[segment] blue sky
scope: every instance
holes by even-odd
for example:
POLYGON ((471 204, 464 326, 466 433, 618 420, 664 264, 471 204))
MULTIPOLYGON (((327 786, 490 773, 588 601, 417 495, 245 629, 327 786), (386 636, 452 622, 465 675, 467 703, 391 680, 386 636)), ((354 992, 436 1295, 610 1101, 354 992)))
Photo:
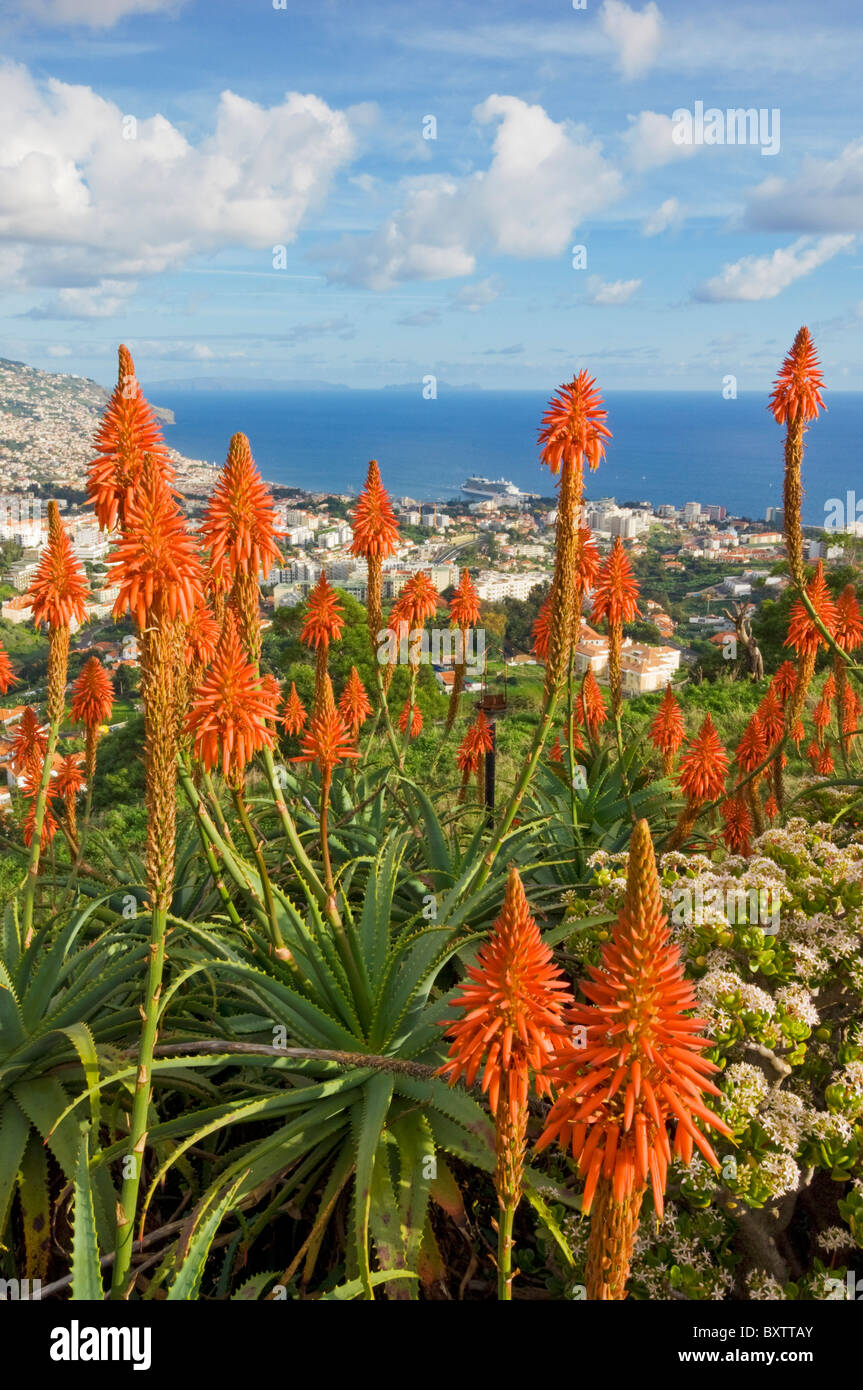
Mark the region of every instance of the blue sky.
POLYGON ((863 9, 844 0, 737 0, 711 5, 684 0, 590 0, 579 10, 568 0, 444 0, 414 4, 375 0, 151 0, 3 0, 0 50, 0 355, 111 382, 117 342, 129 343, 144 383, 207 376, 233 383, 311 379, 372 388, 436 375, 441 381, 501 388, 549 388, 586 365, 607 389, 716 389, 732 374, 740 391, 765 389, 801 322, 810 324, 832 389, 863 390, 863 149, 858 89, 863 9), (763 109, 776 154, 755 143, 680 143, 682 116, 703 109, 763 109), (575 246, 586 247, 586 265, 573 266, 575 246))

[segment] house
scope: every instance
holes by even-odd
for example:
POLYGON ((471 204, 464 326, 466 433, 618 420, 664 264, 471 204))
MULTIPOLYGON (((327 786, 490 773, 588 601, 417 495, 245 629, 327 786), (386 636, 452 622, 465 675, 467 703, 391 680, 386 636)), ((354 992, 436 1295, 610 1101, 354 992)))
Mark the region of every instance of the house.
MULTIPOLYGON (((676 648, 635 642, 625 637, 622 646, 621 656, 622 692, 628 697, 664 688, 680 665, 680 651, 676 648)), ((575 666, 580 676, 590 668, 597 679, 607 684, 609 643, 607 638, 586 627, 582 632, 575 653, 575 666)))

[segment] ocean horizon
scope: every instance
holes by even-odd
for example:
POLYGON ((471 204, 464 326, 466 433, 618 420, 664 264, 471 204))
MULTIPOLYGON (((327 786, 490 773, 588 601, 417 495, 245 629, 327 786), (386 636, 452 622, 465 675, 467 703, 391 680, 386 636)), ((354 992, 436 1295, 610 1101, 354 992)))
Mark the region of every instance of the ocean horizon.
MULTIPOLYGON (((223 462, 232 433, 247 433, 259 469, 267 482, 314 492, 355 493, 363 485, 368 459, 377 458, 390 494, 430 501, 460 497, 462 482, 472 474, 506 478, 524 491, 551 496, 555 487, 550 473, 540 464, 536 438, 549 393, 442 390, 434 401, 401 389, 374 391, 184 391, 180 385, 175 391, 160 389, 153 399, 174 412, 175 424, 165 427, 166 441, 186 457, 223 462)), ((717 392, 610 392, 605 397, 612 436, 601 468, 586 477, 586 496, 680 506, 688 501, 725 506, 730 514, 762 520, 768 507, 781 506, 784 431, 768 412, 764 393, 746 393, 727 401, 717 392)), ((806 433, 803 521, 814 526, 824 522, 829 500, 860 488, 859 439, 863 430, 863 393, 834 393, 827 399, 828 408, 806 433)))

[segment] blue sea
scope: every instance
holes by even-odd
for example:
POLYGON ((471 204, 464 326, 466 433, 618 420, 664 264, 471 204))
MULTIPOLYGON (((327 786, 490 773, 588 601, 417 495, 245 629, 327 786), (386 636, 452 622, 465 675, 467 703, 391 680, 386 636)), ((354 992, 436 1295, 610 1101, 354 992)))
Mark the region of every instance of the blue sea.
MULTIPOLYGON (((539 464, 536 436, 548 394, 441 389, 435 401, 410 391, 157 391, 153 400, 174 410, 176 424, 165 429, 167 442, 187 457, 223 461, 231 434, 240 430, 248 435, 257 464, 265 480, 311 491, 351 492, 361 488, 369 458, 377 458, 390 493, 428 501, 460 496, 460 485, 471 473, 507 478, 523 490, 549 496, 554 491, 550 473, 539 464)), ((678 505, 691 501, 724 505, 730 514, 763 520, 767 506, 781 506, 784 432, 767 412, 765 395, 748 394, 730 402, 717 393, 608 392, 606 399, 612 433, 604 464, 586 480, 586 496, 678 505)), ((863 393, 832 393, 826 411, 807 431, 804 521, 823 524, 827 499, 863 491, 860 445, 863 437, 863 393)))

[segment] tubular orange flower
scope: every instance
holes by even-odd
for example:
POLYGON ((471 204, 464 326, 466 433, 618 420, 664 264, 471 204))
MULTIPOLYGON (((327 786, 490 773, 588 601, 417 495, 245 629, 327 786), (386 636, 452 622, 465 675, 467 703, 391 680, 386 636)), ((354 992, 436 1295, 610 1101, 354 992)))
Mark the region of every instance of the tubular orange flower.
POLYGON ((723 839, 726 846, 731 852, 748 858, 751 852, 752 820, 749 809, 743 796, 739 794, 721 804, 724 823, 723 839))
POLYGON ((240 571, 256 578, 267 573, 281 556, 276 542, 276 514, 272 496, 261 478, 253 458, 248 439, 243 433, 235 433, 230 442, 226 462, 219 476, 205 512, 200 535, 210 554, 211 563, 217 571, 225 561, 231 581, 240 571))
MULTIPOLYGON (((814 655, 820 647, 827 647, 828 643, 821 633, 801 600, 797 600, 792 607, 789 620, 788 634, 784 645, 793 647, 799 656, 814 655)), ((823 563, 819 560, 815 574, 807 586, 807 592, 814 609, 825 628, 832 634, 835 629, 837 617, 836 605, 827 586, 824 574, 823 563)))
POLYGON ((124 345, 119 350, 119 367, 118 382, 104 415, 94 443, 98 457, 89 465, 88 494, 101 528, 111 530, 118 524, 125 525, 127 507, 134 493, 147 455, 154 460, 169 489, 175 477, 158 424, 140 388, 131 356, 124 345))
POLYGON ((563 971, 554 965, 552 949, 545 945, 530 911, 518 871, 511 868, 504 903, 488 941, 479 949, 476 966, 467 966, 468 979, 449 1006, 459 1012, 459 1018, 446 1026, 450 1043, 447 1062, 439 1070, 453 1086, 461 1076, 470 1087, 482 1069, 480 1083, 494 1114, 501 1099, 514 1118, 527 1101, 530 1075, 533 1071, 538 1092, 547 1095, 549 1088, 546 1072, 554 1053, 555 1043, 565 1035, 564 1010, 572 1001, 563 971))
POLYGON ((779 695, 772 684, 757 709, 755 717, 758 721, 766 742, 767 748, 771 748, 781 740, 784 729, 784 717, 779 695))
POLYGON ((580 527, 577 532, 576 545, 575 585, 578 598, 582 597, 593 589, 598 579, 601 563, 600 553, 593 539, 591 530, 587 527, 580 527))
POLYGON ((764 813, 768 820, 772 821, 778 814, 779 808, 775 796, 771 793, 764 805, 764 813))
POLYGON ((198 667, 207 666, 212 660, 217 648, 220 634, 220 626, 209 607, 204 603, 198 603, 192 612, 191 619, 185 631, 185 653, 187 662, 198 667))
POLYGON ((48 542, 41 555, 37 569, 27 594, 32 609, 34 624, 38 627, 43 621, 53 629, 71 627, 73 622, 82 623, 86 616, 86 602, 88 591, 83 568, 75 556, 70 539, 60 520, 56 502, 49 503, 49 527, 48 542))
POLYGON ((605 454, 604 441, 612 436, 605 422, 607 415, 595 380, 583 369, 570 382, 559 387, 546 408, 538 438, 541 447, 541 460, 555 476, 562 468, 580 471, 586 458, 591 472, 598 467, 605 454))
POLYGON ((39 724, 35 709, 31 706, 26 706, 11 735, 8 748, 9 762, 15 776, 25 776, 32 780, 34 768, 38 766, 40 776, 48 741, 48 728, 39 724))
POLYGON ((798 331, 791 350, 785 358, 775 383, 768 407, 779 424, 788 424, 801 419, 805 424, 817 417, 819 410, 825 408, 821 392, 824 384, 817 355, 808 328, 804 326, 798 331))
MULTIPOLYGON (((44 808, 40 839, 40 849, 44 850, 51 844, 57 832, 58 824, 51 805, 50 790, 44 808)), ((23 830, 23 839, 26 847, 31 847, 34 838, 37 812, 38 793, 38 785, 34 782, 29 797, 29 807, 23 830)))
POLYGON ((399 727, 402 733, 406 735, 410 723, 410 737, 415 739, 422 730, 423 724, 422 714, 418 704, 413 703, 408 699, 403 707, 399 717, 399 727))
POLYGON ((465 630, 473 627, 478 623, 480 615, 480 600, 468 569, 463 569, 455 595, 449 602, 451 626, 465 630))
POLYGON ((722 793, 728 768, 728 758, 714 727, 711 716, 708 712, 697 735, 692 741, 682 759, 678 777, 678 781, 689 802, 698 805, 718 799, 722 793))
POLYGON ((468 729, 456 754, 458 768, 469 775, 478 771, 482 757, 494 747, 490 728, 484 712, 480 709, 474 722, 468 729))
POLYGON ((18 683, 18 679, 14 674, 13 668, 9 657, 4 647, 0 643, 0 695, 5 695, 11 686, 18 683))
POLYGON ((666 776, 671 774, 674 756, 682 744, 685 734, 685 728, 682 710, 675 696, 670 682, 669 682, 649 731, 650 740, 663 756, 663 769, 666 776))
POLYGON ((119 585, 119 593, 114 606, 114 617, 121 618, 129 610, 142 631, 152 620, 181 619, 189 623, 197 604, 202 602, 203 569, 184 518, 162 475, 149 457, 145 462, 135 494, 125 502, 125 529, 111 553, 107 583, 119 585))
POLYGON ((367 566, 367 608, 368 628, 371 646, 376 651, 379 632, 383 631, 382 614, 382 571, 383 559, 393 554, 397 547, 398 535, 397 524, 388 495, 382 483, 377 462, 373 459, 369 464, 365 487, 359 497, 353 520, 353 537, 351 553, 365 557, 367 566))
POLYGON ((727 1125, 704 1104, 704 1093, 720 1094, 708 1077, 719 1069, 702 1055, 711 1042, 698 1034, 705 1024, 690 1013, 696 1004, 694 988, 686 978, 679 950, 672 942, 662 905, 653 847, 647 822, 641 819, 633 828, 625 900, 598 967, 590 967, 580 987, 588 1002, 573 1006, 567 1017, 572 1032, 560 1046, 550 1077, 560 1091, 538 1145, 541 1149, 555 1140, 571 1151, 585 1180, 582 1209, 587 1214, 598 1197, 598 1210, 592 1221, 588 1262, 588 1298, 624 1298, 642 1193, 650 1180, 658 1218, 662 1217, 667 1173, 673 1152, 688 1163, 695 1145, 715 1169, 718 1161, 698 1123, 728 1135, 727 1125), (674 1127, 673 1147, 668 1133, 674 1127))
POLYGON ((790 731, 790 736, 799 752, 799 747, 805 736, 805 729, 802 720, 796 719, 790 731))
POLYGON ((353 538, 350 553, 367 558, 384 559, 395 553, 398 540, 398 525, 388 494, 383 485, 377 460, 370 460, 365 486, 359 496, 353 518, 353 538))
POLYGON ((830 701, 822 696, 815 706, 812 713, 812 718, 819 737, 819 743, 821 742, 824 732, 829 725, 831 718, 831 706, 830 701))
POLYGON ((405 584, 391 610, 390 623, 393 628, 402 623, 406 623, 411 632, 424 626, 427 619, 434 615, 441 602, 439 594, 429 575, 420 569, 405 584))
POLYGON ((340 698, 338 708, 345 722, 356 737, 360 727, 372 712, 372 707, 356 666, 352 666, 350 675, 340 698))
POLYGON ((611 551, 600 567, 593 595, 592 621, 607 620, 609 635, 609 654, 608 667, 613 715, 619 719, 622 704, 621 657, 623 624, 632 621, 638 614, 638 585, 619 535, 614 541, 611 551))
POLYGON ((496 1151, 495 1183, 501 1212, 499 1224, 499 1293, 504 1300, 511 1297, 512 1222, 522 1191, 530 1077, 532 1071, 538 1092, 548 1092, 545 1069, 553 1053, 555 1042, 563 1036, 565 1007, 572 999, 562 971, 553 964, 552 951, 543 942, 528 905, 518 871, 510 869, 504 902, 489 939, 479 950, 476 965, 467 967, 468 980, 450 1005, 461 1015, 448 1026, 449 1059, 440 1070, 453 1086, 461 1075, 470 1086, 482 1068, 481 1087, 486 1092, 495 1121, 496 1151))
POLYGON ((847 584, 836 601, 834 620, 834 636, 837 643, 844 652, 855 651, 863 642, 863 621, 853 584, 847 584))
POLYGON ((64 798, 66 810, 66 824, 71 840, 77 840, 76 796, 85 788, 85 778, 81 766, 82 754, 76 753, 61 757, 54 786, 58 795, 64 798))
POLYGON ((804 434, 809 422, 816 417, 823 404, 821 393, 823 378, 808 328, 802 327, 798 332, 791 350, 784 362, 775 383, 769 406, 777 422, 786 426, 783 510, 786 546, 791 574, 799 584, 803 581, 803 545, 801 513, 803 493, 801 473, 804 447, 804 434))
POLYGON ((113 683, 110 676, 97 657, 93 656, 88 659, 72 686, 71 719, 76 722, 82 722, 87 728, 106 723, 110 717, 113 706, 114 694, 113 683))
POLYGON ((558 764, 563 762, 563 753, 561 741, 561 736, 558 734, 555 739, 555 741, 550 750, 548 756, 549 762, 558 764))
POLYGON ((829 740, 820 751, 817 763, 816 770, 819 775, 828 776, 832 775, 835 769, 835 764, 832 755, 829 740))
POLYGON ((756 712, 747 725, 737 747, 736 754, 736 760, 740 769, 745 772, 751 772, 763 762, 766 757, 768 749, 763 726, 756 712))
POLYGON ((63 796, 76 795, 82 790, 85 784, 85 778, 81 765, 82 755, 78 752, 61 757, 54 785, 58 793, 63 796))
POLYGON ((325 673, 321 698, 313 710, 310 722, 301 745, 301 754, 295 758, 296 762, 316 762, 324 774, 330 774, 335 766, 349 759, 356 759, 359 755, 353 744, 351 731, 336 707, 330 677, 325 673))
POLYGON ((793 661, 785 660, 779 667, 772 679, 769 688, 778 698, 781 702, 785 702, 793 691, 797 677, 797 671, 793 661))
POLYGON ((842 738, 850 750, 857 732, 859 719, 863 705, 858 695, 852 687, 848 687, 846 691, 845 704, 841 726, 842 738))
POLYGON ((445 733, 446 738, 455 721, 463 688, 466 666, 466 644, 467 632, 478 623, 480 615, 480 601, 468 570, 463 568, 455 596, 450 601, 450 625, 460 630, 462 636, 461 659, 455 663, 453 685, 451 691, 445 733))
POLYGON ((324 570, 308 597, 305 622, 300 634, 300 640, 307 646, 326 651, 331 643, 340 639, 342 631, 345 625, 344 612, 337 595, 328 580, 324 570))
POLYGON ((543 602, 533 626, 532 634, 533 640, 533 652, 541 661, 545 661, 548 656, 550 638, 551 596, 549 596, 543 602))
POLYGON ((639 593, 638 584, 619 535, 614 541, 611 551, 600 567, 594 592, 591 621, 596 622, 606 618, 609 623, 621 624, 633 621, 639 614, 637 603, 639 593))
POLYGON ((600 727, 608 721, 608 714, 603 696, 595 677, 592 668, 588 668, 577 703, 576 710, 578 720, 586 727, 590 735, 595 738, 600 727))
POLYGON ((284 702, 282 714, 282 725, 286 733, 293 736, 299 735, 305 725, 307 717, 307 712, 297 692, 295 683, 292 682, 290 693, 284 702))
POLYGON ((194 752, 208 771, 221 764, 223 774, 232 786, 237 787, 248 763, 257 751, 274 746, 274 736, 268 725, 276 720, 276 698, 270 689, 265 688, 255 666, 248 658, 239 636, 236 619, 232 609, 228 609, 225 623, 213 661, 204 675, 187 718, 187 731, 194 737, 194 752))

